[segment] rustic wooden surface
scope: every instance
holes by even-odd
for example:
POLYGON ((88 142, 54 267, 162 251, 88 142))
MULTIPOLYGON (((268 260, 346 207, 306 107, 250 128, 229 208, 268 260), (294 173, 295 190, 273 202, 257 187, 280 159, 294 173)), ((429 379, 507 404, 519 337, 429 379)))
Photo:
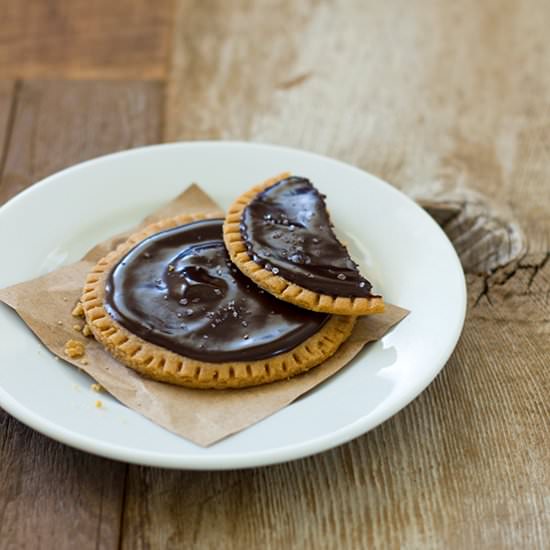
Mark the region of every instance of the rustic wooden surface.
MULTIPOLYGON (((461 342, 440 377, 415 401, 391 420, 355 441, 327 453, 280 466, 235 472, 181 472, 126 466, 83 454, 53 443, 23 427, 4 413, 0 418, 0 547, 34 547, 31 534, 40 536, 44 547, 86 546, 135 548, 548 548, 550 546, 550 6, 543 0, 471 0, 456 3, 435 0, 269 1, 178 0, 171 13, 171 37, 166 29, 157 41, 172 45, 165 58, 150 57, 141 76, 131 72, 132 78, 166 77, 166 104, 162 105, 160 83, 37 82, 0 83, 0 144, 4 140, 0 196, 4 200, 52 170, 102 152, 156 140, 223 138, 285 143, 342 158, 381 176, 417 198, 431 201, 431 210, 446 226, 467 271, 470 306, 461 342), (91 110, 88 117, 79 108, 82 102, 91 110)), ((45 77, 48 70, 72 75, 71 63, 81 58, 98 69, 97 78, 123 79, 129 76, 117 62, 107 67, 99 54, 77 54, 67 63, 67 73, 40 60, 14 63, 7 77, 45 77), (41 66, 37 72, 18 72, 17 66, 41 66)), ((5 39, 0 39, 0 66, 7 59, 5 39)))

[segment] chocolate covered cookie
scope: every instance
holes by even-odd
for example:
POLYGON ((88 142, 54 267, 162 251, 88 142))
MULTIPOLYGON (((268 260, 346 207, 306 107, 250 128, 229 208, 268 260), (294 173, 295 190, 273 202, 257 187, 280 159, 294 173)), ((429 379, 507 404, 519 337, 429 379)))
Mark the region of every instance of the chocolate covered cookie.
POLYGON ((346 248, 335 235, 323 196, 308 179, 284 174, 253 188, 239 197, 230 208, 224 223, 224 239, 231 259, 242 272, 258 285, 280 299, 313 311, 335 314, 356 316, 382 312, 384 308, 383 298, 372 293, 372 285, 360 272, 357 265, 351 258, 346 248))
POLYGON ((355 322, 355 318, 329 315, 304 310, 275 298, 258 287, 238 270, 230 260, 223 242, 222 219, 209 219, 202 216, 181 216, 156 223, 133 235, 121 246, 101 260, 88 276, 81 301, 87 321, 96 339, 123 363, 144 375, 157 380, 197 388, 225 388, 250 386, 287 378, 308 370, 330 357, 350 334, 355 322))

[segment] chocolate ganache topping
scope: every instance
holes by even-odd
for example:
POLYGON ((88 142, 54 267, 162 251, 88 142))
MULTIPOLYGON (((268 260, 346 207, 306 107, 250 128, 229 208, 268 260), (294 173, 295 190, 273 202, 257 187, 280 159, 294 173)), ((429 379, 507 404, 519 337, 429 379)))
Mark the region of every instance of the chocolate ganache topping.
POLYGON ((107 279, 105 290, 105 309, 119 324, 143 339, 184 356, 208 362, 250 361, 268 358, 290 350, 305 341, 323 326, 330 316, 304 310, 277 299, 260 289, 240 272, 230 261, 223 242, 222 231, 223 220, 216 219, 195 222, 155 234, 136 245, 113 269, 107 279))
POLYGON ((241 218, 241 235, 253 260, 274 274, 278 274, 289 281, 316 292, 334 296, 357 297, 371 297, 371 283, 360 274, 357 264, 351 259, 345 246, 339 242, 333 230, 323 196, 308 179, 300 177, 290 177, 276 183, 257 195, 244 209, 241 218))

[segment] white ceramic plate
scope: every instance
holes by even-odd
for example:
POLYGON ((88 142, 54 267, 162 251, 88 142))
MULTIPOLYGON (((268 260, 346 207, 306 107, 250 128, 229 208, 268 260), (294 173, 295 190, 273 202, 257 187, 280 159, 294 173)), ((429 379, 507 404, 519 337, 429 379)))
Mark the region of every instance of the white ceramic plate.
POLYGON ((49 177, 14 198, 0 209, 0 288, 35 277, 80 258, 95 243, 136 223, 151 211, 176 195, 190 182, 197 182, 225 208, 234 197, 256 183, 285 170, 310 178, 326 194, 334 223, 377 291, 383 292, 386 300, 410 309, 412 313, 382 340, 367 347, 350 365, 306 396, 258 424, 205 450, 168 432, 107 396, 101 396, 105 407, 99 411, 94 405, 97 395, 90 389, 91 379, 68 364, 56 361, 9 308, 0 303, 0 406, 27 425, 59 441, 96 454, 135 463, 165 467, 197 469, 221 469, 257 466, 299 458, 337 446, 370 430, 403 408, 433 380, 452 352, 463 326, 466 298, 463 273, 453 247, 435 222, 409 198, 368 173, 334 160, 306 152, 269 145, 222 142, 195 142, 153 146, 105 156, 70 168, 49 177))

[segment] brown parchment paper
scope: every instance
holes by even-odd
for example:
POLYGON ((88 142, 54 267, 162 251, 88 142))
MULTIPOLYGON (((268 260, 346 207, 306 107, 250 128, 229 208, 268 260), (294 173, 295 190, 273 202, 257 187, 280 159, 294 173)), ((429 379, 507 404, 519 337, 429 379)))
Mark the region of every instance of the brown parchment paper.
MULTIPOLYGON (((0 290, 0 300, 15 310, 34 333, 51 352, 86 372, 107 391, 128 407, 143 415, 159 425, 201 446, 208 446, 261 420, 281 409, 340 370, 358 354, 366 343, 379 339, 409 313, 404 309, 388 304, 384 313, 362 318, 358 322, 351 336, 331 359, 308 372, 291 379, 251 388, 232 390, 199 390, 175 386, 146 379, 118 362, 98 343, 74 330, 73 325, 83 323, 70 314, 80 296, 86 275, 96 262, 137 228, 126 233, 116 236, 94 247, 82 260, 35 279, 0 290), (86 351, 84 358, 72 360, 64 355, 64 345, 71 338, 85 343, 86 351)), ((174 200, 145 219, 138 228, 163 218, 185 213, 216 212, 223 215, 216 203, 194 183, 174 200)))

